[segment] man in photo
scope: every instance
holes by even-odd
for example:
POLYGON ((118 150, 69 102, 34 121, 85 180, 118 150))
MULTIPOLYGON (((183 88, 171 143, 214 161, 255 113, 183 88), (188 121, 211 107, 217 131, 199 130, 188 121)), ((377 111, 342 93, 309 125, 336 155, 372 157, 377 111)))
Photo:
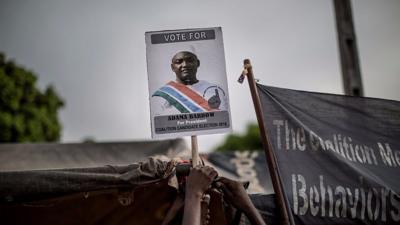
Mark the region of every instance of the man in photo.
POLYGON ((152 95, 152 99, 155 103, 154 105, 155 114, 162 115, 185 113, 195 113, 227 110, 228 106, 225 91, 219 86, 197 78, 197 71, 200 66, 200 61, 194 53, 189 51, 180 51, 174 55, 171 61, 171 70, 175 73, 176 77, 175 81, 171 81, 159 89, 152 95))

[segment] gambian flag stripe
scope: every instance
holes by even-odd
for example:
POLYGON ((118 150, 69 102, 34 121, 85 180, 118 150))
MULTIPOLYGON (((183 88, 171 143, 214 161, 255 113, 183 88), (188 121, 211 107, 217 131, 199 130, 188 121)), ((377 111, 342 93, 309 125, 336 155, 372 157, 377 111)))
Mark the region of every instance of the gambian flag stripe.
POLYGON ((169 104, 173 105, 176 109, 182 113, 189 113, 189 110, 184 107, 183 105, 173 98, 169 96, 169 95, 165 93, 160 91, 156 91, 153 95, 154 96, 159 96, 163 98, 169 102, 169 104))
POLYGON ((201 108, 202 107, 196 105, 196 103, 191 101, 188 97, 184 96, 177 90, 170 86, 167 85, 163 87, 159 90, 169 95, 175 99, 183 105, 192 112, 204 112, 205 110, 201 108))
POLYGON ((170 81, 168 84, 181 92, 191 99, 207 111, 214 111, 209 107, 208 102, 208 101, 204 99, 204 98, 194 91, 182 84, 177 83, 173 81, 170 81))

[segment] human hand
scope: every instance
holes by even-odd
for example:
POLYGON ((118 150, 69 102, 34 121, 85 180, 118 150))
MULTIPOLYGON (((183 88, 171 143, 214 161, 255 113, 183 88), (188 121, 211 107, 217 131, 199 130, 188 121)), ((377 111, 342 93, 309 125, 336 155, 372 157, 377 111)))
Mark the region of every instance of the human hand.
MULTIPOLYGON (((182 223, 182 225, 200 225, 203 217, 203 223, 207 222, 207 218, 201 216, 202 211, 201 208, 201 203, 202 197, 205 192, 210 186, 217 176, 217 172, 211 167, 207 166, 196 166, 195 168, 191 168, 189 175, 186 181, 185 204, 184 209, 184 213, 182 223)), ((207 213, 204 210, 203 213, 207 213)))
POLYGON ((215 91, 215 95, 214 95, 208 100, 208 104, 210 107, 210 108, 214 109, 218 109, 221 103, 221 101, 218 90, 216 87, 215 91))
POLYGON ((224 199, 238 209, 242 210, 243 211, 247 211, 252 205, 252 203, 245 189, 244 188, 242 183, 223 177, 219 177, 221 178, 218 178, 215 184, 218 188, 222 189, 222 190, 224 194, 224 199))
POLYGON ((224 194, 224 198, 231 204, 239 210, 245 213, 249 220, 251 224, 258 225, 266 225, 266 224, 261 215, 255 207, 251 201, 242 184, 238 182, 223 177, 217 178, 216 185, 217 187, 221 188, 224 194))
POLYGON ((218 175, 218 174, 212 167, 206 166, 198 166, 196 167, 191 169, 188 177, 186 183, 186 195, 194 195, 200 197, 204 194, 205 191, 209 188, 211 184, 218 175))

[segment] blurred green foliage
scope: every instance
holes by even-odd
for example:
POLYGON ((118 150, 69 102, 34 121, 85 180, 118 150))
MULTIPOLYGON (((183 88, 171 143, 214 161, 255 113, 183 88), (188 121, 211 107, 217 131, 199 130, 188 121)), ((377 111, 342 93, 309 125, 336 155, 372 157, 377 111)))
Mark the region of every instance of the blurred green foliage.
POLYGON ((254 123, 252 123, 247 125, 247 127, 246 131, 243 135, 235 134, 231 134, 227 136, 223 144, 219 146, 214 150, 219 151, 238 151, 251 150, 255 151, 263 149, 258 125, 254 123))
POLYGON ((0 142, 49 142, 59 140, 61 131, 61 125, 58 119, 58 111, 64 104, 52 86, 48 86, 44 92, 41 92, 36 86, 37 79, 36 75, 11 61, 7 61, 4 54, 0 52, 0 142))

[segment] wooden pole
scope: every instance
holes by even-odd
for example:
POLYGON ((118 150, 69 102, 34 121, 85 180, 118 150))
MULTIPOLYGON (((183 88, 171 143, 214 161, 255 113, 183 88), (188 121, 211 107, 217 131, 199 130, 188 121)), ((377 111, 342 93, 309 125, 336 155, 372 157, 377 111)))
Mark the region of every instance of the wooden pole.
POLYGON ((354 27, 350 0, 333 0, 335 11, 338 41, 342 73, 342 78, 343 82, 344 92, 346 95, 359 96, 363 96, 363 88, 359 63, 358 52, 357 47, 356 36, 354 27))
POLYGON ((198 136, 194 135, 192 136, 191 137, 192 156, 192 167, 196 167, 198 165, 199 159, 198 146, 197 137, 198 136))
POLYGON ((267 135, 267 131, 264 125, 264 119, 262 113, 261 104, 254 77, 251 64, 249 59, 244 59, 244 70, 248 72, 246 73, 252 97, 252 98, 255 109, 260 131, 262 143, 264 148, 267 162, 267 165, 269 169, 272 182, 273 186, 277 199, 278 207, 281 213, 282 219, 282 224, 286 225, 290 225, 290 222, 288 213, 288 209, 286 201, 284 197, 282 185, 279 179, 279 176, 274 154, 272 151, 272 148, 269 139, 267 135))

